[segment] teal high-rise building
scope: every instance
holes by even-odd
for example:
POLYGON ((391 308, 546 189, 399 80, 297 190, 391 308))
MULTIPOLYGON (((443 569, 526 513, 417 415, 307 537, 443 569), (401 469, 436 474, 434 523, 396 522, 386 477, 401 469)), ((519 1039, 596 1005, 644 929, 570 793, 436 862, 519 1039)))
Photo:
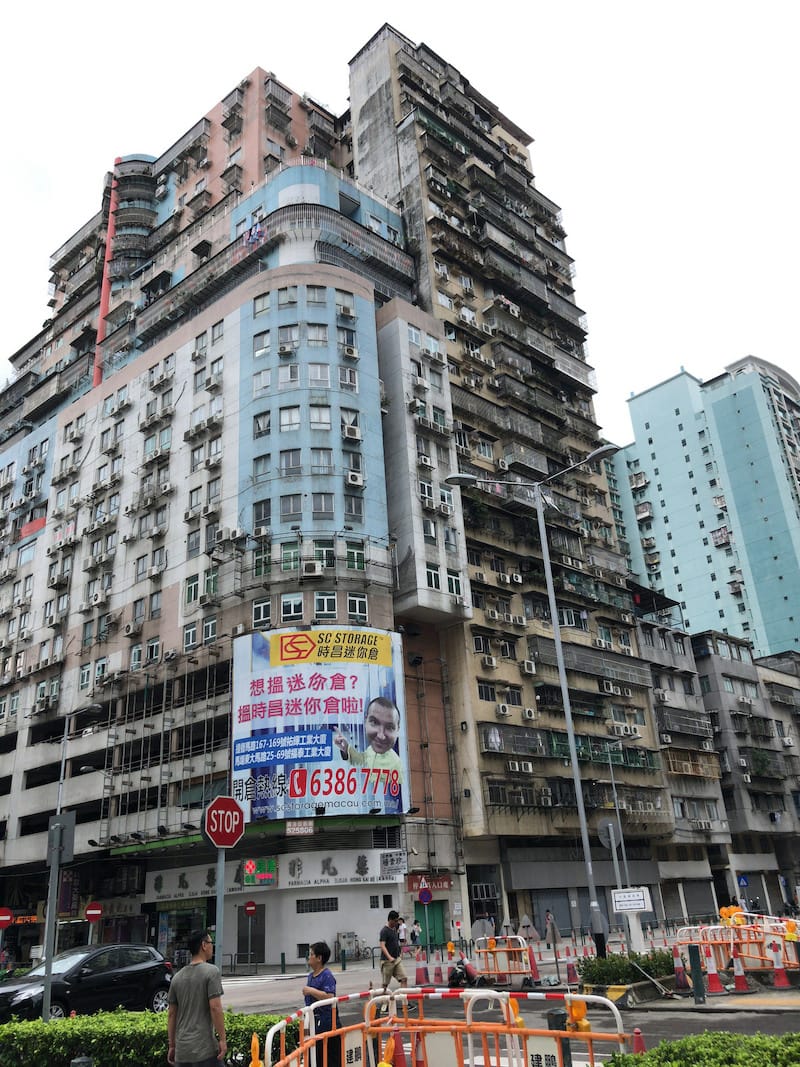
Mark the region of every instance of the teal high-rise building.
POLYGON ((789 374, 769 362, 749 356, 728 366, 723 374, 704 382, 684 371, 629 400, 635 440, 615 457, 618 499, 617 516, 629 547, 631 570, 645 583, 680 602, 684 627, 695 632, 711 628, 752 641, 756 654, 765 655, 800 648, 800 386, 789 374))

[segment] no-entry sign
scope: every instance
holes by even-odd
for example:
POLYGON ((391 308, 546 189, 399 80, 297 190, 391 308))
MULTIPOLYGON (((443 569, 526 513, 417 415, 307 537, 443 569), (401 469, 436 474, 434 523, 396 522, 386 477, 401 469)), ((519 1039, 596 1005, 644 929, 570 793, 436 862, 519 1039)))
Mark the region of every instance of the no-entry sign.
POLYGON ((0 929, 6 928, 13 923, 14 919, 13 912, 9 909, 5 907, 0 907, 0 929))
POLYGON ((86 905, 85 912, 85 919, 91 923, 95 923, 101 918, 103 913, 101 904, 95 902, 91 902, 86 905))
POLYGON ((253 900, 248 900, 244 905, 244 910, 246 915, 251 916, 255 915, 256 911, 256 904, 253 900))
POLYGON ((232 796, 217 796, 207 807, 204 818, 206 835, 214 846, 219 849, 233 848, 244 834, 244 810, 232 796))

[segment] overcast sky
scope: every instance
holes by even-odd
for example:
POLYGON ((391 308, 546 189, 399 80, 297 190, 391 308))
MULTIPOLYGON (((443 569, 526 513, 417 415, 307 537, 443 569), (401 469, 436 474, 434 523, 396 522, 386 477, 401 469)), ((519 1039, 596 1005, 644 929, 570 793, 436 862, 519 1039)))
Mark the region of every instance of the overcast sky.
POLYGON ((159 155, 257 65, 271 70, 294 90, 309 93, 338 113, 347 106, 348 60, 384 21, 439 52, 533 137, 532 156, 537 186, 562 206, 569 250, 576 260, 577 301, 589 316, 589 358, 597 373, 596 410, 605 435, 620 444, 631 440, 625 398, 684 369, 709 379, 741 355, 758 354, 800 377, 793 323, 800 225, 797 135, 799 7, 790 0, 650 2, 562 0, 522 5, 406 1, 399 10, 361 2, 269 5, 248 0, 139 6, 79 0, 71 5, 49 1, 15 10, 15 40, 9 34, 0 79, 5 108, 4 254, 1 261, 3 358, 32 338, 46 317, 49 255, 99 209, 103 176, 116 156, 138 152, 159 155))

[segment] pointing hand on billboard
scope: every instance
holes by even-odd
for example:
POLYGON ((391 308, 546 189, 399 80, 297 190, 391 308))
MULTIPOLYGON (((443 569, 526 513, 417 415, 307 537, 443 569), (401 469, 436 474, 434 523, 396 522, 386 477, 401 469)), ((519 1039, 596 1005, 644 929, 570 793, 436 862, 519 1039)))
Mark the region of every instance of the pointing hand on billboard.
POLYGON ((344 758, 347 758, 349 746, 349 739, 339 728, 333 738, 333 743, 339 748, 341 753, 344 758))

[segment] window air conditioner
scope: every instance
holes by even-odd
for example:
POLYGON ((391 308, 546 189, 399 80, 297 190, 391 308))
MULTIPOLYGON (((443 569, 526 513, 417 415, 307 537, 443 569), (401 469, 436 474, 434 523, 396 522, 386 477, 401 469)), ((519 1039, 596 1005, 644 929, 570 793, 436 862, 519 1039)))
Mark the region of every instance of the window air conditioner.
POLYGON ((521 670, 523 674, 530 675, 536 675, 536 666, 535 661, 531 660, 523 660, 521 666, 521 670))

